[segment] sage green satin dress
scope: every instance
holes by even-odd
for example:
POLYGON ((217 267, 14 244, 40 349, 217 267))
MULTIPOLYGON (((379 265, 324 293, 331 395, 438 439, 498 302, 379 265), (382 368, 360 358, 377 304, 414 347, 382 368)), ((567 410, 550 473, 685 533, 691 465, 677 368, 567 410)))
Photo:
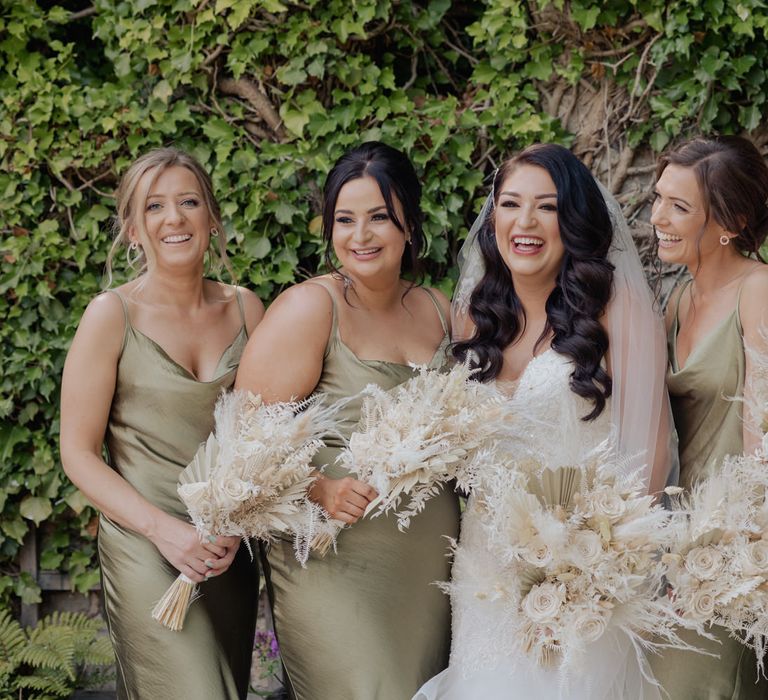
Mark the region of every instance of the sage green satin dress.
MULTIPOLYGON (((412 519, 408 530, 400 533, 393 515, 362 519, 339 534, 336 553, 330 551, 323 557, 312 555, 304 569, 296 562, 292 542, 279 540, 267 548, 265 573, 273 609, 275 629, 293 699, 300 700, 409 700, 425 681, 447 666, 450 647, 450 600, 432 582, 450 580, 447 537, 457 538, 460 518, 458 496, 449 488, 428 502, 423 512, 412 519)), ((361 360, 339 338, 336 307, 334 300, 333 325, 325 353, 322 375, 315 390, 332 401, 353 396, 371 382, 390 390, 414 375, 411 367, 389 362, 361 360)), ((329 439, 314 461, 332 479, 348 475, 334 461, 343 444, 338 439, 329 439)), ((346 405, 341 416, 340 432, 348 438, 358 422, 361 402, 358 398, 346 405)), ((430 364, 437 369, 446 363, 448 329, 441 313, 441 321, 446 333, 430 364)))
MULTIPOLYGON (((170 631, 151 618, 151 610, 179 574, 147 539, 101 515, 98 540, 105 613, 117 660, 117 691, 119 700, 233 700, 247 695, 256 616, 259 578, 258 561, 252 561, 242 546, 229 571, 200 585, 201 597, 191 605, 182 631, 170 631)), ((188 521, 186 510, 177 494, 177 479, 213 428, 213 407, 220 392, 232 386, 239 359, 247 339, 245 324, 221 358, 212 382, 200 382, 168 356, 158 344, 131 326, 126 302, 122 298, 126 327, 105 439, 110 465, 152 504, 177 517, 188 521)))
MULTIPOLYGON (((743 396, 745 379, 745 354, 737 301, 736 308, 690 354, 684 367, 679 367, 676 354, 679 302, 682 292, 678 297, 676 313, 668 336, 670 364, 667 380, 674 419, 679 438, 680 462, 680 485, 688 489, 699 480, 719 467, 725 455, 743 453, 742 403, 730 398, 743 396)), ((672 700, 766 700, 768 696, 768 683, 763 679, 757 684, 755 653, 729 636, 725 629, 715 625, 710 630, 721 643, 707 640, 691 632, 682 631, 680 636, 695 646, 719 657, 684 651, 667 649, 649 659, 656 678, 672 700)))

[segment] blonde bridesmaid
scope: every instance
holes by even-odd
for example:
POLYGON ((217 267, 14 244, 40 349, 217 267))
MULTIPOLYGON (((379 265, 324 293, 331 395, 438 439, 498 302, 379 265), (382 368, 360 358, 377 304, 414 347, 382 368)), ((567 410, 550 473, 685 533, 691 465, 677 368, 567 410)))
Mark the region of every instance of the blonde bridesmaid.
POLYGON ((126 172, 117 191, 117 237, 110 256, 123 247, 139 272, 133 280, 93 299, 84 313, 65 363, 61 402, 61 456, 66 473, 101 512, 98 541, 106 617, 117 660, 117 694, 120 700, 186 699, 201 700, 246 698, 248 688, 259 576, 258 567, 234 538, 219 537, 201 543, 176 492, 177 478, 213 427, 213 406, 221 390, 231 387, 246 340, 263 315, 263 304, 250 292, 203 278, 206 261, 225 261, 223 226, 209 176, 193 157, 171 147, 142 155, 126 172), (151 619, 149 611, 180 572, 201 584, 202 598, 192 606, 182 631, 172 632, 151 619))
MULTIPOLYGON (((768 233, 768 168, 755 146, 739 136, 694 140, 663 156, 658 164, 656 189, 651 220, 658 240, 658 256, 666 263, 685 265, 691 277, 674 291, 666 313, 670 364, 668 386, 680 445, 680 485, 689 488, 721 464, 724 455, 751 452, 758 445, 759 431, 743 413, 743 402, 734 400, 749 394, 750 359, 745 346, 767 351, 760 329, 768 326, 768 268, 759 255, 768 233)), ((687 641, 717 657, 670 649, 651 659, 654 674, 672 700, 764 700, 768 695, 768 682, 757 678, 754 652, 729 637, 723 628, 711 628, 720 644, 690 634, 687 641)))

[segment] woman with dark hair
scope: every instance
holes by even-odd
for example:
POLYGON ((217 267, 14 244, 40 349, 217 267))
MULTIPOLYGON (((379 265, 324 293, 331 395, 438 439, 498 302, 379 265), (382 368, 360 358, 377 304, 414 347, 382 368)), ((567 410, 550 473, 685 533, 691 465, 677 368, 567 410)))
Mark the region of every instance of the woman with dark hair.
POLYGON ((117 191, 117 235, 109 258, 122 247, 141 274, 92 300, 84 313, 66 359, 61 392, 61 457, 66 474, 100 511, 98 545, 105 616, 117 659, 117 695, 120 700, 153 700, 157 698, 199 700, 245 698, 248 692, 260 570, 236 537, 215 537, 201 542, 177 493, 177 478, 213 428, 213 408, 220 392, 233 386, 238 362, 249 335, 263 314, 263 304, 249 291, 203 278, 207 262, 226 261, 223 225, 209 175, 194 157, 174 148, 161 148, 141 156, 125 171, 117 191), (191 608, 182 631, 172 631, 151 619, 151 610, 180 573, 201 584, 201 601, 191 608))
MULTIPOLYGON (((404 268, 416 273, 424 241, 420 203, 421 187, 412 165, 403 153, 382 143, 369 142, 342 155, 329 174, 324 189, 323 230, 331 272, 292 287, 277 298, 247 346, 235 385, 261 394, 268 402, 300 398, 319 393, 331 401, 355 396, 370 382, 391 389, 413 376, 412 363, 441 368, 447 361, 448 330, 448 302, 442 294, 401 277, 404 268)), ((445 538, 457 536, 459 515, 457 495, 446 491, 428 503, 405 534, 398 531, 395 517, 360 518, 375 495, 373 488, 351 477, 333 461, 343 444, 339 436, 330 436, 316 458, 317 467, 325 466, 310 495, 334 518, 348 525, 339 535, 336 552, 311 557, 304 569, 295 560, 292 541, 279 541, 267 548, 265 571, 273 609, 276 632, 292 696, 298 700, 400 700, 411 696, 423 682, 446 666, 450 639, 450 603, 432 583, 450 577, 445 538)), ((339 432, 348 438, 359 420, 360 398, 352 398, 341 411, 339 432)))
MULTIPOLYGON (((658 256, 666 263, 685 265, 691 277, 673 292, 667 311, 668 345, 670 368, 667 379, 680 445, 680 485, 690 489, 697 481, 719 467, 726 455, 753 451, 760 442, 760 429, 750 415, 743 415, 744 402, 732 399, 749 398, 751 361, 745 347, 768 353, 768 339, 762 332, 768 331, 768 270, 759 253, 768 233, 768 167, 753 143, 737 136, 694 140, 661 157, 657 170, 657 180, 651 220, 658 243, 658 256)), ((674 649, 666 650, 651 662, 655 673, 670 697, 700 700, 768 698, 768 684, 763 677, 758 682, 754 652, 730 637, 724 629, 714 625, 709 631, 719 639, 713 642, 690 633, 681 635, 694 645, 720 659, 674 649)))
MULTIPOLYGON (((665 355, 661 317, 657 314, 634 245, 617 204, 602 190, 584 165, 564 147, 546 144, 532 146, 503 164, 494 177, 493 190, 462 251, 461 274, 453 304, 456 360, 472 359, 481 381, 495 381, 530 421, 509 446, 521 460, 533 453, 551 471, 553 492, 562 488, 563 468, 578 462, 612 436, 629 469, 641 469, 651 493, 663 489, 670 471, 671 424, 664 386, 665 355)), ((618 626, 610 627, 598 640, 590 643, 578 671, 565 678, 554 668, 536 664, 524 651, 524 641, 509 634, 505 588, 510 585, 503 567, 490 552, 487 527, 493 516, 479 498, 470 495, 454 560, 452 584, 453 636, 449 669, 430 681, 416 697, 420 700, 490 700, 514 697, 580 700, 658 699, 658 689, 646 679, 647 663, 618 626)))

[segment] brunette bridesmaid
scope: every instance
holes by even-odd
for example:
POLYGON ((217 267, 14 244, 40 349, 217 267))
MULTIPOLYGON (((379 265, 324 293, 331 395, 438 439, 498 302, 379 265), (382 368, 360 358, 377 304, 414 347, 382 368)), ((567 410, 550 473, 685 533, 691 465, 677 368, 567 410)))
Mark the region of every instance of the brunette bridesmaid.
MULTIPOLYGON (((744 412, 744 403, 735 399, 749 395, 750 360, 745 345, 764 352, 768 349, 760 329, 768 327, 768 268, 759 255, 768 233, 768 168, 756 148, 748 140, 736 136, 693 140, 661 158, 657 171, 656 193, 651 220, 658 240, 658 255, 664 262, 685 265, 691 277, 673 292, 667 312, 669 358, 668 386, 680 445, 680 485, 688 489, 719 466, 726 455, 753 451, 759 441, 759 430, 744 412)), ((665 650, 650 660, 654 674, 672 700, 764 700, 768 695, 768 682, 757 678, 754 652, 730 637, 723 627, 711 627, 719 643, 690 634, 682 634, 691 644, 720 658, 678 650, 665 650)))
MULTIPOLYGON (((235 385, 276 401, 322 393, 331 401, 355 396, 370 382, 390 390, 413 376, 412 362, 442 368, 447 361, 449 303, 443 295, 403 277, 403 273, 416 273, 424 244, 419 182, 410 161, 401 151, 373 141, 345 153, 330 172, 324 188, 323 230, 331 272, 288 289, 273 304, 246 347, 235 385)), ((266 574, 274 612, 275 627, 293 699, 302 700, 401 700, 411 697, 423 682, 447 665, 450 640, 450 608, 448 599, 433 583, 450 579, 447 539, 458 535, 459 510, 457 496, 448 490, 431 500, 405 533, 398 531, 395 517, 361 518, 375 491, 347 474, 334 461, 343 441, 331 437, 315 462, 327 466, 310 495, 334 517, 349 525, 338 537, 337 552, 310 558, 305 569, 296 562, 291 541, 279 541, 268 549, 266 574)), ((360 400, 355 398, 346 405, 341 416, 341 433, 348 438, 359 418, 360 400)))

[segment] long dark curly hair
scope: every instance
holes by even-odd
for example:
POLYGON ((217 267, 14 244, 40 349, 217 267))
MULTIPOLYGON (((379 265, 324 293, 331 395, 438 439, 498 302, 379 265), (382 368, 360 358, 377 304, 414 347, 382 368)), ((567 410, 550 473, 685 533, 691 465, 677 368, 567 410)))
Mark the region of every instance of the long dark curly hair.
MULTIPOLYGON (((609 348, 608 336, 600 321, 612 292, 613 266, 607 259, 613 236, 613 229, 606 203, 596 182, 586 167, 566 148, 551 144, 540 144, 529 147, 504 163, 495 176, 493 184, 494 203, 498 204, 501 188, 507 177, 520 165, 531 165, 546 169, 556 186, 559 229, 565 252, 555 285, 545 304, 547 321, 536 347, 552 333, 552 348, 572 360, 574 368, 570 378, 571 391, 595 404, 593 410, 582 418, 587 422, 601 415, 612 389, 611 378, 600 364, 609 348)), ((469 339, 453 344, 453 355, 462 362, 469 355, 478 369, 477 380, 488 381, 497 377, 502 369, 504 350, 521 337, 525 328, 526 317, 511 275, 497 247, 492 211, 477 235, 485 266, 485 274, 471 295, 469 313, 475 327, 474 333, 469 339)))

